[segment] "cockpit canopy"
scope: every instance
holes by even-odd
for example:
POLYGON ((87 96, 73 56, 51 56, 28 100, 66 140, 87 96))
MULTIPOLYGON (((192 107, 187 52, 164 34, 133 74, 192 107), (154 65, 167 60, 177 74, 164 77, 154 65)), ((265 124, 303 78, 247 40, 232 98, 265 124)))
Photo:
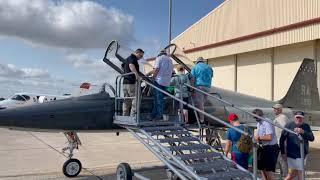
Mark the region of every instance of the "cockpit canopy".
POLYGON ((11 100, 22 101, 26 101, 30 100, 30 96, 26 95, 14 94, 16 95, 14 95, 10 98, 11 100))

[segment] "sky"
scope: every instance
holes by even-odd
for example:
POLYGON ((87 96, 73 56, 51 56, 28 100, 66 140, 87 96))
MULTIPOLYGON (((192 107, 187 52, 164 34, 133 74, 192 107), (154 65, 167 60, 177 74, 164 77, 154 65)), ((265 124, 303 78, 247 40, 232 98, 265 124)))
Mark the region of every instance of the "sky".
MULTIPOLYGON (((145 52, 145 58, 153 57, 168 44, 168 0, 48 0, 0 0, 0 97, 8 97, 14 93, 19 92, 48 93, 54 94, 75 93, 82 82, 89 82, 97 86, 105 82, 114 83, 115 72, 104 64, 102 60, 106 46, 112 40, 117 40, 123 49, 130 51, 141 47, 145 52)), ((172 37, 174 38, 211 11, 223 2, 223 0, 172 0, 172 37)))

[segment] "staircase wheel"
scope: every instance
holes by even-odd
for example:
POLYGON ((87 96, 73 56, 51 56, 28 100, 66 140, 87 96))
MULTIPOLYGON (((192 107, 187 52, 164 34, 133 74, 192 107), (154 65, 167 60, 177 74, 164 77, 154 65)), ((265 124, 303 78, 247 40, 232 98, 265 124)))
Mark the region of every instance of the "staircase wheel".
POLYGON ((130 165, 127 163, 120 163, 117 168, 116 172, 117 180, 132 180, 133 175, 130 165))

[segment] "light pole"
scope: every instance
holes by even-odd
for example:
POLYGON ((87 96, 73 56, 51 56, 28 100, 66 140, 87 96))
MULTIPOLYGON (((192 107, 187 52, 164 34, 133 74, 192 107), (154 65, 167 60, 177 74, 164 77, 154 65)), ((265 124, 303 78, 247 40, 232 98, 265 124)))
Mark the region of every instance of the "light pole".
POLYGON ((171 42, 171 38, 172 28, 172 0, 169 0, 169 40, 168 44, 172 43, 171 42))

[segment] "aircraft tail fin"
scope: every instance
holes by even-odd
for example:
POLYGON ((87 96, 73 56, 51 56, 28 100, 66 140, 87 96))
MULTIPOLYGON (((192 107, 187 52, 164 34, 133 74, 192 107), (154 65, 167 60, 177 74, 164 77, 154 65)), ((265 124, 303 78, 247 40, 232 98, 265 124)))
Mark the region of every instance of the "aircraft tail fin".
POLYGON ((318 93, 317 82, 317 76, 315 66, 315 62, 314 60, 305 58, 302 63, 287 93, 279 102, 279 103, 283 104, 284 107, 288 107, 296 109, 305 110, 316 110, 320 109, 319 92, 318 93))

